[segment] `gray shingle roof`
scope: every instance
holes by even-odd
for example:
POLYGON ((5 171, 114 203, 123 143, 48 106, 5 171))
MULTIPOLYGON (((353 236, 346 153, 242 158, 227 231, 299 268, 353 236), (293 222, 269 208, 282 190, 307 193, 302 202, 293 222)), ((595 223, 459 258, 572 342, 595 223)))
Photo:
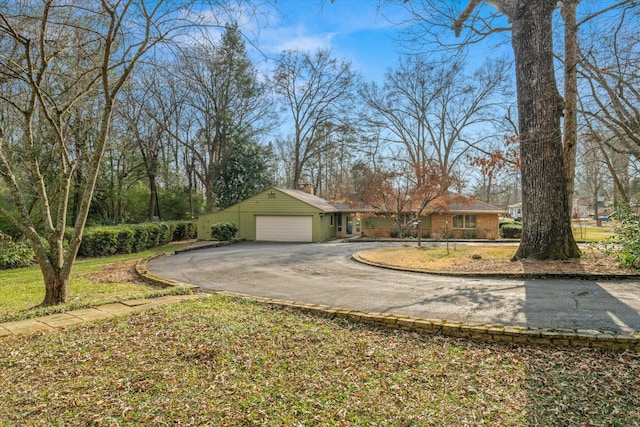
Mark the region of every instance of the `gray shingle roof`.
POLYGON ((337 209, 331 204, 327 201, 321 198, 303 191, 297 190, 288 189, 280 188, 276 188, 277 190, 282 192, 301 201, 319 209, 325 212, 337 212, 337 209))

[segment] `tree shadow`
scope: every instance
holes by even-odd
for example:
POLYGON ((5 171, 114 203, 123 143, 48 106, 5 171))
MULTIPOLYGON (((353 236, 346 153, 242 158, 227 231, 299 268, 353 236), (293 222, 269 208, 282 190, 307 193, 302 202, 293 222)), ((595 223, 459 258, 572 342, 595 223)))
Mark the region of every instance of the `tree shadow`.
MULTIPOLYGON (((416 299, 403 301, 399 295, 384 311, 391 313, 461 322, 537 328, 607 330, 627 333, 640 331, 640 283, 632 281, 604 282, 597 282, 590 280, 526 280, 520 285, 511 280, 499 281, 493 280, 484 285, 480 278, 475 284, 458 283, 431 288, 432 294, 416 299)), ((429 292, 429 288, 425 288, 425 293, 429 292)))
POLYGON ((640 283, 630 281, 608 282, 597 282, 590 280, 528 280, 524 282, 525 292, 525 298, 523 308, 527 322, 527 326, 547 328, 608 330, 626 333, 640 331, 640 283))

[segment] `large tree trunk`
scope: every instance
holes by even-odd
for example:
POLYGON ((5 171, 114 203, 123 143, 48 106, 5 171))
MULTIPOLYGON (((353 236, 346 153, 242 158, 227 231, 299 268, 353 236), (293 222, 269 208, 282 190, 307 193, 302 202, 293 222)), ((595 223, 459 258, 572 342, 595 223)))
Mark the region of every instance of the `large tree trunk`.
POLYGON ((61 273, 43 272, 45 287, 45 296, 41 306, 48 306, 66 303, 69 281, 69 275, 61 273))
POLYGON ((552 15, 556 0, 536 0, 522 3, 513 20, 512 40, 515 56, 521 150, 523 209, 523 231, 520 245, 514 258, 549 259, 563 259, 580 257, 580 252, 572 234, 567 190, 564 172, 563 149, 560 119, 564 104, 556 85, 553 63, 552 28, 552 15))

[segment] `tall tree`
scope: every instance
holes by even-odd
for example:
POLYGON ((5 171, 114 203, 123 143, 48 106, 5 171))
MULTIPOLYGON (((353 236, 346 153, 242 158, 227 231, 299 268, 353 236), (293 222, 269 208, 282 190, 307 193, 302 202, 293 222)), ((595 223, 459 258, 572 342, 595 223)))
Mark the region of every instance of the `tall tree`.
POLYGON ((122 0, 118 1, 58 2, 48 0, 37 3, 26 1, 14 2, 0 9, 0 43, 3 54, 0 58, 0 99, 4 107, 12 110, 19 119, 20 130, 10 135, 5 132, 9 129, 2 121, 0 128, 0 175, 9 191, 18 214, 17 218, 0 206, 0 213, 12 222, 31 242, 44 279, 45 293, 42 305, 51 305, 66 302, 71 271, 81 242, 100 167, 109 139, 109 132, 117 96, 141 59, 153 48, 194 25, 190 17, 203 18, 192 2, 122 0), (69 196, 78 162, 69 138, 69 126, 75 107, 90 96, 97 96, 94 105, 96 139, 82 151, 86 157, 82 194, 69 241, 65 242, 69 196), (29 202, 37 199, 42 225, 38 227, 29 209, 29 202), (57 175, 56 181, 47 178, 53 170, 57 175))
POLYGON ((274 109, 267 91, 266 84, 258 79, 257 71, 250 59, 244 41, 236 24, 227 25, 219 43, 207 38, 200 40, 199 44, 183 51, 179 72, 186 82, 190 92, 190 102, 199 124, 197 136, 193 141, 190 154, 198 165, 195 171, 205 188, 208 208, 214 208, 216 197, 214 187, 220 174, 220 168, 230 146, 234 141, 253 140, 263 135, 274 126, 274 109))
MULTIPOLYGON (((490 3, 511 21, 511 38, 515 61, 518 102, 518 124, 520 134, 523 205, 523 230, 521 242, 514 258, 551 259, 562 259, 579 257, 580 253, 572 233, 567 187, 564 172, 563 147, 560 119, 564 108, 564 102, 558 91, 554 75, 553 56, 553 34, 552 19, 556 0, 516 1, 494 1, 490 3)), ((471 0, 452 25, 458 35, 480 1, 471 0)))
POLYGON ((269 187, 274 185, 275 181, 273 170, 275 166, 275 154, 270 146, 264 147, 249 141, 235 140, 227 148, 227 155, 223 158, 219 167, 220 172, 214 186, 216 197, 216 204, 219 209, 225 209, 260 192, 269 187))
POLYGON ((290 123, 294 134, 282 141, 280 150, 285 152, 291 171, 289 186, 296 188, 302 183, 303 173, 311 161, 333 147, 332 133, 350 126, 353 89, 355 89, 356 76, 348 62, 334 58, 329 50, 319 50, 314 55, 297 51, 286 51, 281 54, 271 81, 274 92, 280 99, 284 109, 289 115, 284 123, 290 123))

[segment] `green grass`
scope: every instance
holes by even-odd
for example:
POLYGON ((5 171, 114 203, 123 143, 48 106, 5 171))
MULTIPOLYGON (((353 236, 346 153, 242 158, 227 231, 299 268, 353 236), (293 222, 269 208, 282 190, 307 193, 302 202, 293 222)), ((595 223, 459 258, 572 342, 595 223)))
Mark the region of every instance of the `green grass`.
POLYGON ((609 237, 613 235, 613 230, 611 227, 581 226, 576 226, 575 223, 572 227, 573 234, 575 239, 579 241, 586 242, 595 242, 600 241, 609 237))
POLYGON ((69 288, 67 304, 42 308, 35 307, 43 301, 45 291, 42 277, 39 267, 32 267, 0 271, 0 322, 22 319, 123 300, 179 293, 185 290, 178 288, 161 289, 130 282, 118 283, 95 283, 88 279, 87 274, 95 273, 114 264, 144 258, 158 252, 171 252, 180 247, 185 243, 176 243, 134 254, 103 258, 78 259, 75 263, 69 288))
POLYGON ((214 296, 191 302, 166 306, 125 317, 115 318, 37 336, 17 336, 0 341, 0 425, 62 426, 115 425, 416 426, 469 425, 501 426, 548 425, 638 425, 637 391, 640 387, 640 355, 633 353, 620 354, 595 351, 476 343, 451 338, 385 330, 232 298, 214 296))

